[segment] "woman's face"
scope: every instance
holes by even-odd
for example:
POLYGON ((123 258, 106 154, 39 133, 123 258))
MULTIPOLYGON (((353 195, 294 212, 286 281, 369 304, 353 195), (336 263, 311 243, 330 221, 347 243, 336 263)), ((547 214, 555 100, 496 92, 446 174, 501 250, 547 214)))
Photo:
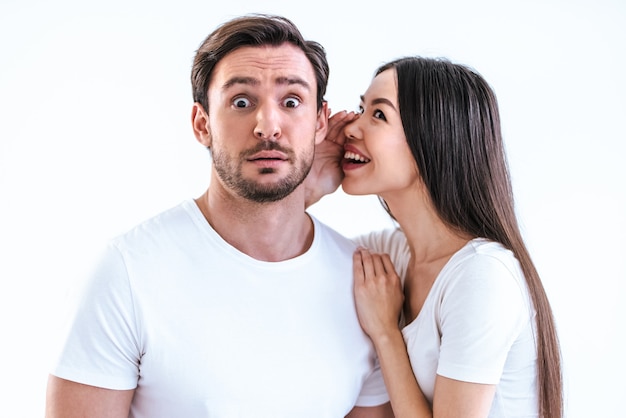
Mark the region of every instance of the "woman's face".
POLYGON ((389 69, 376 76, 361 99, 361 116, 345 128, 346 141, 344 147, 345 151, 342 167, 345 174, 342 187, 346 193, 356 195, 376 194, 387 200, 387 196, 391 197, 390 193, 406 190, 415 184, 419 177, 417 167, 408 145, 403 129, 398 106, 396 74, 395 69, 389 69))

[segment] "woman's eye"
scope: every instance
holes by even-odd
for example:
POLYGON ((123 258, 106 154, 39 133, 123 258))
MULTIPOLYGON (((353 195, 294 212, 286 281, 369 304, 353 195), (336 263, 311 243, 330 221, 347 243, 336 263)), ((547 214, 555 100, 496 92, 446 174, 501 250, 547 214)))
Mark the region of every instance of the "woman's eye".
POLYGON ((233 105, 237 108, 246 108, 250 106, 251 104, 250 100, 246 99, 248 98, 239 97, 241 98, 237 98, 233 101, 233 105))
POLYGON ((295 108, 299 106, 300 105, 300 101, 296 98, 291 97, 289 98, 288 98, 283 101, 283 105, 288 108, 295 108))
POLYGON ((387 121, 386 120, 386 118, 383 112, 379 110, 375 110, 373 114, 374 118, 375 118, 387 121))
POLYGON ((358 114, 363 114, 364 112, 364 108, 362 106, 358 106, 357 111, 358 114))

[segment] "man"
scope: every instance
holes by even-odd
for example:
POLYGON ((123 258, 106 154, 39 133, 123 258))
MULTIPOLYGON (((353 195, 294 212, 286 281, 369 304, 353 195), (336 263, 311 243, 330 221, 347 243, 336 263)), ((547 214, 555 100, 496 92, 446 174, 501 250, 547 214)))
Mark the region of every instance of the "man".
POLYGON ((213 161, 210 185, 205 194, 158 215, 112 241, 90 280, 70 328, 64 349, 49 381, 46 412, 48 417, 344 417, 387 417, 391 413, 381 376, 375 366, 375 349, 358 324, 352 293, 352 243, 305 213, 305 179, 313 161, 315 145, 322 142, 328 129, 328 110, 324 98, 329 69, 322 46, 303 39, 297 28, 286 18, 256 15, 233 19, 211 33, 198 50, 191 73, 194 96, 192 126, 198 142, 210 149, 213 161))

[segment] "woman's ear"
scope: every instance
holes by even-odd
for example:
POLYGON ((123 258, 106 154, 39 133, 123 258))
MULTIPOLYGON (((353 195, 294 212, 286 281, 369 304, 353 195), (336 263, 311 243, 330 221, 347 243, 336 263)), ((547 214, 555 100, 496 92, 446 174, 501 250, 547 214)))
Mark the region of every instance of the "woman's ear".
POLYGON ((195 102, 192 108, 192 126, 195 136, 199 143, 210 149, 211 146, 211 137, 209 123, 209 118, 207 113, 199 102, 195 102))

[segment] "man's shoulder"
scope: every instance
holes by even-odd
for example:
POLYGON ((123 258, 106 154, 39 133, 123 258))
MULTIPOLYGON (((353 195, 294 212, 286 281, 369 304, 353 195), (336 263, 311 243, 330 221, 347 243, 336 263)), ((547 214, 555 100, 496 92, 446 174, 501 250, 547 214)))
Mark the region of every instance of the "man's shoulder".
POLYGON ((193 212, 190 207, 193 203, 192 199, 185 201, 149 217, 125 232, 112 239, 113 244, 122 246, 133 245, 146 241, 157 241, 164 236, 175 234, 179 234, 190 225, 193 225, 193 212))
POLYGON ((314 223, 315 229, 315 233, 316 237, 334 242, 340 245, 345 245, 351 247, 356 247, 354 240, 342 234, 338 231, 315 217, 313 215, 309 215, 314 223))

